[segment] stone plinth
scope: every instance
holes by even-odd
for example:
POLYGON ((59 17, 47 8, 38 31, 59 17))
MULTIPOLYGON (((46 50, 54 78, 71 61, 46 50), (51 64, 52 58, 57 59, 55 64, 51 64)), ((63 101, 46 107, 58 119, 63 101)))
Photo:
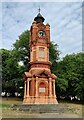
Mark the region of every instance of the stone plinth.
POLYGON ((57 100, 55 99, 57 98, 50 96, 52 97, 47 96, 43 97, 44 96, 40 97, 36 97, 32 96, 30 97, 24 98, 23 104, 45 104, 43 103, 48 104, 58 104, 57 100))

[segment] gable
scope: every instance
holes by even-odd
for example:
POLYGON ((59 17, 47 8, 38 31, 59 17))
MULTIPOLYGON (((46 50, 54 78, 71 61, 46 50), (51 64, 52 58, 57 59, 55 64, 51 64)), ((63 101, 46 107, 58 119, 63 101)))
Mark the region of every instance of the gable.
POLYGON ((40 76, 43 77, 49 77, 49 75, 44 73, 41 73, 40 76))

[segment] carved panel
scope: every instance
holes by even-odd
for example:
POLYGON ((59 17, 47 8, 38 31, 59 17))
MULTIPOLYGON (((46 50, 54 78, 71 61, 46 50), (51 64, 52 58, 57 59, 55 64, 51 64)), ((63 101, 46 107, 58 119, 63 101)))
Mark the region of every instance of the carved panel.
POLYGON ((44 49, 45 48, 41 47, 39 49, 39 58, 45 58, 45 54, 44 49))
POLYGON ((41 93, 45 93, 45 88, 39 88, 39 92, 41 93))

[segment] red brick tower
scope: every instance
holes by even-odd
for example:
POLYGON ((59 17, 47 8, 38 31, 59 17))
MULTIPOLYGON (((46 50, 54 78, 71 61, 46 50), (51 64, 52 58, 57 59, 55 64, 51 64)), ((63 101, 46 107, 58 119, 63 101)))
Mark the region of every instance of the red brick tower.
POLYGON ((51 73, 50 68, 52 65, 52 64, 49 60, 49 53, 50 37, 50 25, 48 24, 44 25, 43 23, 45 19, 43 17, 40 13, 35 17, 31 27, 30 30, 30 59, 29 72, 25 72, 25 76, 24 83, 25 81, 24 92, 24 97, 23 104, 56 104, 58 103, 56 98, 55 87, 55 81, 57 77, 53 74, 51 73))

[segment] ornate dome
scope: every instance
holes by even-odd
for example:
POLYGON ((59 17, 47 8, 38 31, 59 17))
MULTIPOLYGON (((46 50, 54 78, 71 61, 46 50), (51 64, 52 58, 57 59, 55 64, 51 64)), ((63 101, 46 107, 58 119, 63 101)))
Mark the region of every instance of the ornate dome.
POLYGON ((38 15, 34 18, 34 22, 35 20, 37 24, 38 23, 44 22, 45 19, 44 18, 39 12, 38 15))

